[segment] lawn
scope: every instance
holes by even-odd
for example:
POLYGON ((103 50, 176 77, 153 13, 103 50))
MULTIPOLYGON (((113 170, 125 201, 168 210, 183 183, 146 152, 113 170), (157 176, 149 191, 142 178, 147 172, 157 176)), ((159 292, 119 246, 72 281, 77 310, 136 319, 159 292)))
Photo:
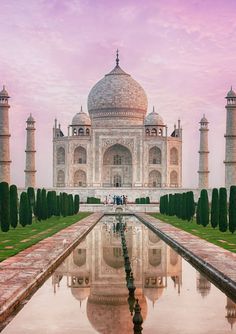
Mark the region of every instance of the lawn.
POLYGON ((90 215, 91 214, 86 212, 82 212, 76 215, 64 217, 55 217, 55 216, 43 221, 39 221, 33 220, 32 225, 28 225, 24 227, 18 225, 15 229, 11 228, 8 232, 0 232, 0 262, 7 258, 16 254, 23 250, 52 235, 65 228, 90 215))
POLYGON ((175 216, 169 216, 157 213, 153 213, 155 214, 150 214, 154 217, 172 225, 183 230, 210 242, 225 249, 229 250, 236 253, 236 233, 234 234, 228 231, 226 232, 220 232, 218 228, 213 229, 210 224, 206 227, 197 224, 195 219, 190 222, 179 219, 175 216))

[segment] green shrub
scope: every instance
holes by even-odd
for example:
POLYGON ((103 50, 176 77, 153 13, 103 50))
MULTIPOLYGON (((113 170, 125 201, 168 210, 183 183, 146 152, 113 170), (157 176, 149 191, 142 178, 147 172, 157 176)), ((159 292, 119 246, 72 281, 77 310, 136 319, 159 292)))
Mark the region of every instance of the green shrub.
POLYGON ((236 186, 231 186, 230 189, 229 207, 229 231, 233 234, 236 229, 236 186))
POLYGON ((18 200, 17 189, 16 185, 11 185, 10 188, 10 223, 11 227, 16 228, 16 227, 18 223, 18 200))
POLYGON ((227 192, 226 188, 220 188, 219 193, 219 230, 222 232, 226 232, 227 230, 227 192))
POLYGON ((27 192, 27 193, 29 200, 30 205, 33 212, 35 211, 35 192, 33 187, 28 187, 27 192))
POLYGON ((42 211, 41 218, 42 220, 46 220, 48 217, 47 199, 47 194, 45 189, 43 188, 41 192, 41 204, 42 202, 41 213, 42 211))
POLYGON ((208 194, 206 189, 202 189, 200 195, 201 200, 200 213, 200 219, 201 223, 204 227, 208 225, 209 223, 209 207, 208 194))
POLYGON ((0 219, 1 229, 3 232, 7 232, 9 230, 10 224, 10 204, 9 187, 7 182, 1 182, 0 185, 0 219))
POLYGON ((34 213, 37 218, 38 222, 39 221, 42 219, 42 198, 41 189, 37 189, 36 198, 35 209, 34 213))
POLYGON ((201 197, 199 197, 197 205, 196 216, 196 221, 198 225, 201 225, 201 213, 200 215, 201 211, 201 197))
POLYGON ((26 192, 22 192, 20 196, 19 216, 19 220, 20 224, 24 227, 25 226, 29 223, 29 203, 28 196, 26 192))
POLYGON ((219 225, 219 195, 217 187, 216 189, 215 187, 212 191, 211 212, 211 225, 214 229, 215 228, 219 225))
POLYGON ((186 217, 188 221, 192 220, 195 214, 195 208, 194 195, 192 191, 188 191, 186 197, 187 195, 186 202, 186 217))
POLYGON ((79 211, 80 205, 80 198, 78 194, 77 193, 74 197, 74 212, 76 215, 79 211))
POLYGON ((146 204, 150 204, 150 197, 146 197, 146 202, 145 200, 146 204))

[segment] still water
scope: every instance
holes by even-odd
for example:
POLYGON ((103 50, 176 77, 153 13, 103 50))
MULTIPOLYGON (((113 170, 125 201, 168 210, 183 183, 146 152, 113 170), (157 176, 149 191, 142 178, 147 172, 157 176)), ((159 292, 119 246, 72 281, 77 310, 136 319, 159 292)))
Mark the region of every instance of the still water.
MULTIPOLYGON (((44 284, 2 332, 4 334, 90 334, 94 333, 111 334, 134 334, 132 317, 130 311, 130 306, 127 301, 129 295, 126 285, 126 278, 122 253, 120 233, 116 231, 117 225, 116 217, 105 216, 44 284)), ((138 298, 143 319, 142 334, 177 334, 236 333, 236 305, 204 277, 199 273, 157 236, 134 217, 124 216, 121 221, 126 224, 125 237, 130 261, 135 281, 135 298, 138 298)))

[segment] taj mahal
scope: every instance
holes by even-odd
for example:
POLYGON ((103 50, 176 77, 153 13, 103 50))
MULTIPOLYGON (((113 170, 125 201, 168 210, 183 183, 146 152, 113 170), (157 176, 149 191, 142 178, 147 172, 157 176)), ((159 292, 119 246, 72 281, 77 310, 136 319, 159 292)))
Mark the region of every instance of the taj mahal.
MULTIPOLYGON (((98 197, 103 200, 108 194, 113 195, 118 191, 133 201, 138 197, 144 197, 149 196, 151 201, 158 200, 162 194, 172 192, 183 192, 182 183, 182 126, 179 118, 170 133, 168 133, 168 126, 154 107, 152 111, 148 113, 148 98, 142 86, 120 67, 119 55, 117 50, 114 68, 93 86, 88 95, 87 106, 88 113, 81 108, 80 112, 76 113, 69 124, 66 132, 62 129, 59 121, 55 119, 53 130, 53 175, 52 186, 59 192, 64 190, 71 193, 79 193, 83 202, 90 196, 98 197)), ((226 96, 226 107, 225 158, 225 185, 228 188, 236 182, 236 94, 231 86, 226 96)), ((0 95, 0 181, 10 182, 10 168, 11 164, 10 149, 9 114, 9 95, 4 85, 0 95)), ((208 142, 209 122, 204 114, 199 123, 199 151, 198 188, 192 189, 197 197, 202 188, 209 189, 209 170, 208 166, 209 154, 208 142)), ((25 188, 36 187, 35 140, 35 120, 31 114, 26 121, 26 133, 25 188)))
POLYGON ((147 115, 148 105, 147 95, 140 84, 119 67, 119 57, 117 52, 115 68, 94 85, 88 96, 88 114, 82 110, 74 116, 68 128, 68 132, 65 136, 56 120, 53 132, 53 187, 94 187, 135 188, 146 187, 151 188, 174 187, 179 188, 182 184, 182 131, 179 119, 178 126, 174 128, 170 136, 168 134, 167 126, 160 115, 154 110, 147 115))

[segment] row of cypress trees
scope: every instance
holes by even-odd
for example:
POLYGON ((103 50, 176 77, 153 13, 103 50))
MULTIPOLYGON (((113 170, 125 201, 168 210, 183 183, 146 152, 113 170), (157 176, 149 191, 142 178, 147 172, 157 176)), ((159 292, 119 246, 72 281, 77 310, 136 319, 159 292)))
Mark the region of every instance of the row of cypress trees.
POLYGON ((9 186, 7 182, 0 182, 0 227, 3 232, 7 232, 10 227, 15 228, 19 222, 22 226, 31 225, 33 214, 38 221, 45 220, 53 216, 67 216, 75 214, 79 212, 80 200, 79 195, 75 195, 64 193, 57 195, 55 191, 47 191, 44 189, 37 189, 37 194, 35 199, 35 190, 31 187, 27 188, 27 192, 22 192, 20 196, 20 201, 18 201, 18 193, 16 185, 9 186))
POLYGON ((191 221, 195 213, 195 209, 194 196, 192 191, 188 192, 171 194, 167 194, 160 197, 160 213, 165 214, 172 216, 176 216, 181 219, 191 221))
MULTIPOLYGON (((208 194, 206 189, 201 190, 200 196, 197 203, 196 216, 196 222, 201 225, 206 226, 210 223, 213 228, 219 227, 220 232, 225 232, 229 229, 230 233, 234 233, 236 229, 236 186, 231 186, 230 188, 229 201, 229 205, 227 202, 227 189, 222 187, 221 189, 214 188, 212 192, 211 207, 209 203, 208 194)), ((172 216, 175 215, 181 219, 190 221, 194 217, 195 213, 195 206, 193 193, 191 190, 190 192, 179 194, 180 193, 161 196, 160 201, 160 213, 172 216)))
POLYGON ((229 205, 227 202, 227 189, 222 187, 221 189, 214 188, 212 192, 211 207, 209 210, 209 204, 206 190, 202 190, 198 202, 198 206, 196 219, 198 224, 203 224, 201 225, 206 226, 210 223, 213 228, 219 227, 220 232, 225 232, 229 229, 230 233, 234 233, 236 229, 236 186, 231 186, 229 196, 229 205))

